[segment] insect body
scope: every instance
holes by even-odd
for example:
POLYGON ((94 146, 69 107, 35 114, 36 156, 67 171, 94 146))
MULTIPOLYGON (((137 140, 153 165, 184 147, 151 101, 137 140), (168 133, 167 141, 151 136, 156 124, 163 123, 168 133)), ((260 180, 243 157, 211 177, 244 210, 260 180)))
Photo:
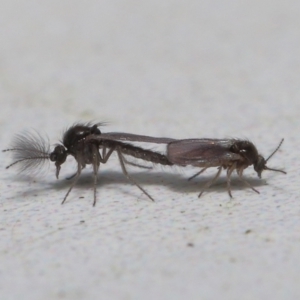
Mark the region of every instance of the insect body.
POLYGON ((227 185, 229 196, 232 197, 230 182, 231 175, 235 169, 241 181, 257 193, 260 193, 246 181, 242 177, 244 169, 252 165, 260 178, 263 170, 270 170, 280 172, 286 174, 284 171, 270 168, 266 165, 269 159, 277 152, 283 141, 283 139, 279 145, 267 159, 260 155, 252 142, 246 140, 228 139, 184 139, 170 142, 167 146, 167 157, 172 164, 176 165, 185 166, 190 165, 203 168, 200 171, 190 178, 190 180, 202 173, 207 169, 211 167, 217 167, 218 170, 214 178, 210 181, 206 183, 199 195, 199 198, 207 187, 208 188, 217 180, 221 173, 222 169, 227 169, 227 185))
POLYGON ((252 142, 246 140, 230 139, 189 139, 177 140, 170 138, 162 138, 124 133, 101 133, 99 127, 101 123, 93 124, 89 123, 85 124, 79 124, 72 125, 63 135, 62 143, 55 146, 54 150, 50 152, 49 144, 39 133, 33 134, 27 133, 16 136, 10 149, 3 151, 12 151, 14 155, 14 162, 8 166, 19 165, 21 172, 30 172, 38 170, 45 161, 51 161, 55 163, 56 169, 56 177, 59 177, 61 166, 69 155, 73 156, 77 163, 77 172, 69 179, 74 178, 72 183, 63 200, 63 204, 80 176, 82 170, 88 165, 92 165, 94 177, 94 206, 96 202, 97 175, 101 163, 106 163, 114 151, 117 153, 123 173, 131 183, 135 184, 140 190, 152 200, 154 199, 127 173, 125 163, 140 167, 144 166, 128 162, 123 155, 127 155, 149 162, 170 166, 174 165, 181 166, 189 165, 202 168, 201 170, 189 179, 193 179, 210 167, 217 167, 218 171, 211 181, 206 183, 199 196, 217 180, 223 169, 227 170, 227 185, 229 196, 232 197, 230 182, 232 173, 236 171, 241 181, 257 193, 258 191, 243 179, 243 171, 252 164, 260 179, 263 170, 269 170, 287 174, 281 170, 269 168, 267 163, 280 147, 283 140, 267 159, 260 155, 252 142), (130 144, 130 142, 142 142, 166 145, 166 155, 130 144))
MULTIPOLYGON (((101 123, 93 124, 88 123, 86 124, 76 124, 69 128, 63 135, 62 144, 57 144, 51 153, 49 145, 40 134, 25 134, 17 135, 14 140, 11 148, 2 151, 12 151, 14 154, 14 162, 6 167, 9 168, 14 165, 18 164, 21 172, 30 172, 38 170, 45 161, 49 160, 55 163, 56 169, 56 176, 58 179, 60 173, 61 165, 65 163, 67 156, 72 155, 77 163, 77 172, 68 179, 74 178, 72 183, 62 202, 63 205, 79 178, 82 170, 88 165, 92 165, 94 177, 94 200, 93 205, 96 205, 96 196, 97 176, 99 169, 101 163, 106 163, 113 152, 116 150, 122 170, 129 181, 136 185, 144 194, 154 201, 152 197, 128 174, 125 165, 127 162, 122 155, 129 155, 147 161, 164 165, 172 165, 165 155, 138 147, 116 140, 107 133, 103 137, 98 127, 102 124, 101 123), (88 139, 89 136, 94 136, 96 139, 88 139)), ((124 139, 127 133, 119 133, 124 139)), ((141 167, 140 165, 132 164, 141 167)))

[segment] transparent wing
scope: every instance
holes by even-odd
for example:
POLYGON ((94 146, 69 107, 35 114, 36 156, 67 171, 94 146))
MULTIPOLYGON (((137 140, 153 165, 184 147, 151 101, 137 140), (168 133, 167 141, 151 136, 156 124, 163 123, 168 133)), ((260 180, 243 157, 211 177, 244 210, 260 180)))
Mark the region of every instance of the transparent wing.
POLYGON ((235 161, 241 159, 240 155, 231 152, 230 149, 234 142, 234 140, 230 139, 223 140, 213 139, 187 139, 185 140, 180 140, 169 143, 167 147, 167 156, 170 161, 171 162, 178 165, 190 165, 202 167, 210 167, 221 166, 231 161, 235 161))
POLYGON ((141 142, 150 143, 163 144, 167 144, 173 141, 175 141, 175 139, 162 137, 156 138, 158 137, 153 137, 149 136, 132 134, 128 133, 111 132, 107 133, 103 133, 100 135, 89 135, 86 140, 99 140, 97 141, 106 140, 114 140, 130 142, 141 142))

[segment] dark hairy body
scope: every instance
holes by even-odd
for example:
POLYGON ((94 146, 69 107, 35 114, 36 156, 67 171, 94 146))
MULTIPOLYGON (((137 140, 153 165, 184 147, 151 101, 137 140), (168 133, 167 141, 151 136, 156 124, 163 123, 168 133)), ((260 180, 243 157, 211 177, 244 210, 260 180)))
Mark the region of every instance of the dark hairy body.
MULTIPOLYGON (((101 163, 106 163, 114 151, 117 153, 122 170, 127 179, 134 184, 148 197, 154 201, 154 200, 128 173, 125 166, 126 163, 140 167, 145 167, 140 165, 128 162, 123 155, 128 155, 132 157, 157 164, 168 165, 172 165, 165 155, 125 143, 114 139, 114 134, 117 136, 119 134, 115 132, 112 136, 107 133, 104 136, 98 128, 102 123, 92 124, 89 123, 85 124, 78 123, 70 127, 64 134, 61 144, 57 144, 51 153, 49 145, 41 135, 37 134, 31 134, 27 133, 16 136, 10 148, 2 151, 12 151, 14 155, 14 162, 6 167, 9 168, 17 163, 21 172, 29 172, 34 171, 40 167, 44 162, 49 160, 55 163, 56 169, 56 176, 58 179, 60 173, 61 165, 65 163, 67 156, 72 155, 77 163, 77 172, 68 179, 74 179, 61 204, 65 202, 69 194, 75 185, 79 178, 82 170, 88 165, 92 165, 94 176, 94 200, 93 205, 96 205, 96 190, 99 167, 101 163), (98 139, 87 139, 92 135, 98 139)), ((126 138, 126 133, 120 133, 119 136, 126 138)))

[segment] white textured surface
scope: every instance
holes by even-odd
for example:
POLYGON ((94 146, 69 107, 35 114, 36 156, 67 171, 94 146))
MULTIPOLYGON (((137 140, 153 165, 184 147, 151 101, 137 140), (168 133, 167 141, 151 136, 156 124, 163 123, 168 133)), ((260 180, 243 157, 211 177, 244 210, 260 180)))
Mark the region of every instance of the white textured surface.
MULTIPOLYGON (((270 162, 270 166, 284 168, 289 174, 263 172, 263 180, 258 180, 252 168, 246 171, 246 179, 262 192, 259 196, 233 179, 234 200, 229 201, 223 179, 199 200, 196 196, 208 175, 191 182, 185 181, 190 171, 157 167, 153 172, 130 169, 131 173, 157 201, 152 204, 133 186, 125 180, 115 157, 100 169, 97 207, 92 207, 92 180, 87 171, 64 206, 59 205, 69 185, 62 179, 56 182, 53 165, 45 177, 17 179, 14 170, 3 170, 10 160, 4 152, 1 156, 0 187, 0 291, 1 299, 264 299, 300 299, 300 203, 299 199, 300 97, 300 24, 300 1, 170 1, 24 1, 4 1, 0 11, 0 119, 1 149, 8 147, 12 135, 25 128, 34 128, 47 133, 53 145, 58 141, 64 128, 79 120, 95 120, 112 122, 104 131, 121 131, 178 138, 199 137, 248 137, 266 157, 284 136, 286 142, 270 162)), ((73 168, 65 166, 63 175, 70 174, 73 168)))

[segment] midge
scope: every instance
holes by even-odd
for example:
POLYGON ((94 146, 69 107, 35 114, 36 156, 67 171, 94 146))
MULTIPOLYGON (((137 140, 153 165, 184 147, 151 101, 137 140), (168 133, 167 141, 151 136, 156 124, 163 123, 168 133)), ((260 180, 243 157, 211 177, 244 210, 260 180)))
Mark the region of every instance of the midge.
MULTIPOLYGON (((213 179, 207 182, 198 196, 199 197, 217 180, 221 173, 222 169, 227 170, 227 186, 229 195, 232 199, 230 181, 232 173, 236 170, 240 180, 246 185, 256 192, 260 192, 243 179, 243 171, 252 164, 260 179, 263 170, 269 170, 279 172, 286 174, 287 172, 280 170, 267 167, 267 163, 273 155, 277 152, 284 140, 283 138, 280 143, 267 159, 260 155, 253 143, 247 140, 231 139, 210 139, 206 138, 200 139, 188 139, 178 140, 166 138, 157 138, 132 134, 113 133, 109 133, 109 139, 131 142, 138 142, 159 143, 167 144, 166 157, 169 161, 170 165, 185 166, 189 165, 203 168, 188 180, 190 180, 201 174, 207 169, 213 167, 217 167, 218 171, 213 179)), ((104 134, 100 137, 92 134, 86 139, 93 141, 101 139, 104 134)))
POLYGON ((216 181, 220 175, 222 170, 223 169, 227 170, 227 187, 229 196, 232 198, 231 187, 230 182, 232 173, 236 171, 240 180, 254 191, 258 193, 260 192, 250 185, 247 181, 243 179, 243 171, 252 164, 260 179, 263 170, 269 170, 279 172, 286 174, 284 171, 267 167, 267 163, 272 156, 277 152, 283 142, 283 139, 267 159, 260 155, 252 142, 246 140, 230 139, 185 139, 170 142, 167 146, 167 157, 169 161, 175 165, 184 166, 190 165, 196 167, 201 167, 201 170, 189 179, 190 180, 201 174, 207 169, 211 167, 217 167, 218 170, 215 176, 205 184, 198 197, 216 181))
MULTIPOLYGON (((88 123, 84 124, 78 123, 69 128, 63 135, 62 143, 56 145, 51 153, 49 143, 39 134, 27 133, 16 135, 12 143, 11 148, 3 150, 3 152, 12 151, 14 162, 7 166, 7 169, 15 165, 19 165, 19 171, 29 173, 39 171, 43 164, 49 160, 55 163, 56 169, 56 176, 58 179, 60 173, 61 165, 65 163, 67 156, 72 155, 77 163, 77 172, 68 179, 74 178, 61 204, 65 202, 69 194, 79 178, 82 170, 88 165, 92 165, 94 178, 94 200, 93 204, 95 207, 96 201, 96 190, 98 174, 100 163, 106 163, 113 152, 116 150, 123 173, 131 183, 135 185, 148 197, 154 201, 152 197, 129 175, 124 164, 129 164, 140 167, 144 166, 128 162, 123 155, 127 155, 150 162, 165 165, 172 165, 165 155, 128 144, 116 139, 126 140, 126 136, 130 140, 132 135, 124 133, 112 133, 112 136, 108 133, 102 134, 98 127, 103 123, 92 124, 88 123), (98 138, 93 140, 87 138, 91 135, 98 138)), ((157 143, 166 143, 172 141, 172 139, 164 138, 157 138, 157 143)), ((153 143, 156 138, 146 137, 153 143)), ((143 136, 139 136, 142 141, 143 136)))

